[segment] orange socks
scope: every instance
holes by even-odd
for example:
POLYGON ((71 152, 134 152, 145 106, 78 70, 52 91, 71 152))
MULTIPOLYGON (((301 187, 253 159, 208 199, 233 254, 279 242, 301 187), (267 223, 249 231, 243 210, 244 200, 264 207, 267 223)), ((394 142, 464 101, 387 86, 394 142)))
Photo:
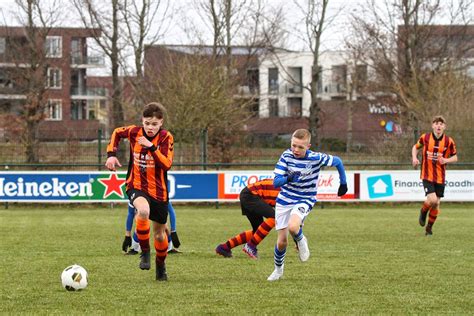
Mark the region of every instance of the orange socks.
POLYGON ((252 230, 247 230, 234 237, 230 239, 225 243, 229 250, 235 247, 244 243, 245 243, 251 239, 253 234, 252 230))
POLYGON ((160 242, 155 239, 154 240, 154 247, 156 251, 156 258, 157 262, 164 262, 167 256, 168 244, 168 239, 166 238, 164 238, 164 240, 160 242))
POLYGON ((248 242, 252 244, 252 245, 257 246, 270 232, 273 227, 275 227, 275 219, 273 218, 267 218, 258 228, 256 232, 253 235, 250 241, 248 242))
POLYGON ((149 240, 150 236, 150 222, 148 219, 144 220, 137 217, 136 220, 136 231, 140 246, 142 251, 145 252, 149 252, 150 250, 149 240))
POLYGON ((431 227, 435 222, 440 212, 439 210, 431 209, 429 214, 428 225, 431 227))

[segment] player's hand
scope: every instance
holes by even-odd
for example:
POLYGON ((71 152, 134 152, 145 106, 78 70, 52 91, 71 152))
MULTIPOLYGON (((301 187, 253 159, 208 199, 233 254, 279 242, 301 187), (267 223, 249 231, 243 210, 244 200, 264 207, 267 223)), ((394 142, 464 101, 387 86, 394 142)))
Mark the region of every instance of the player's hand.
POLYGON ((132 244, 132 241, 131 236, 125 236, 124 240, 122 244, 122 250, 125 252, 129 251, 128 250, 128 248, 130 248, 132 244))
POLYGON ((105 166, 111 171, 116 171, 116 166, 122 167, 122 166, 117 158, 118 157, 112 156, 106 160, 105 166))
POLYGON ((412 160, 412 164, 415 169, 416 167, 416 166, 420 164, 419 160, 416 158, 412 160))
POLYGON ((438 157, 438 162, 442 165, 446 164, 448 162, 447 159, 441 156, 438 157))
POLYGON ((171 232, 171 238, 173 245, 174 248, 179 248, 180 244, 180 239, 179 241, 178 235, 176 231, 172 231, 174 232, 171 232))
POLYGON ((294 171, 296 172, 291 172, 287 177, 287 181, 288 183, 292 182, 295 183, 299 182, 301 176, 301 172, 299 171, 294 171))
POLYGON ((339 188, 338 189, 337 195, 340 197, 346 194, 348 190, 347 184, 340 184, 339 188))
POLYGON ((142 136, 138 138, 138 143, 145 148, 149 148, 153 146, 153 143, 146 138, 147 137, 142 136))

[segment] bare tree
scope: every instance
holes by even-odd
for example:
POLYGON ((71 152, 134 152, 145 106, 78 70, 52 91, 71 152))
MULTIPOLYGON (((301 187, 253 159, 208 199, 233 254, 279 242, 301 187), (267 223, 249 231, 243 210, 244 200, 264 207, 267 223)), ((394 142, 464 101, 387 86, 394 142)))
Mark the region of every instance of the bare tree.
POLYGON ((87 28, 95 28, 101 30, 101 36, 97 35, 94 39, 104 53, 108 56, 111 65, 112 87, 112 98, 111 121, 109 125, 111 129, 117 126, 122 126, 124 122, 124 114, 122 102, 122 93, 123 85, 121 80, 119 71, 121 65, 120 52, 125 48, 126 42, 123 37, 126 31, 121 27, 120 22, 123 17, 120 15, 120 8, 123 7, 123 0, 109 0, 105 1, 85 0, 72 0, 75 6, 83 24, 87 28))
POLYGON ((6 28, 7 49, 8 61, 13 65, 8 71, 9 78, 20 91, 17 92, 26 96, 20 114, 20 119, 24 126, 24 131, 21 135, 25 148, 27 163, 39 163, 39 148, 38 129, 41 123, 46 117, 45 113, 48 102, 47 89, 47 73, 51 61, 45 48, 46 38, 50 32, 51 27, 55 25, 58 21, 57 9, 59 4, 55 1, 44 7, 44 3, 38 0, 16 0, 15 2, 20 10, 17 18, 22 26, 18 28, 6 28))
POLYGON ((427 99, 421 98, 422 95, 429 96, 431 88, 427 83, 437 76, 446 71, 454 71, 456 67, 467 65, 462 62, 467 52, 473 48, 471 24, 472 1, 458 1, 456 6, 453 2, 438 0, 430 0, 426 1, 418 0, 412 1, 404 0, 397 2, 368 0, 366 4, 357 11, 352 18, 355 35, 349 39, 351 50, 360 52, 361 62, 366 63, 372 70, 373 75, 369 85, 371 93, 382 91, 393 94, 397 98, 402 110, 401 123, 403 117, 409 126, 417 127, 418 121, 428 119, 421 115, 427 105, 427 99), (449 23, 442 25, 435 25, 442 19, 450 18, 449 23))

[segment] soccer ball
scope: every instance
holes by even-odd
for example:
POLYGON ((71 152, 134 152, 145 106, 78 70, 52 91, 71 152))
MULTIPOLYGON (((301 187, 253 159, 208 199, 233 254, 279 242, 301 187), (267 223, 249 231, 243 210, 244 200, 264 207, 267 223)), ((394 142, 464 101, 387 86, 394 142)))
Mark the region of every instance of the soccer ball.
POLYGON ((86 270, 82 267, 76 264, 69 266, 62 271, 61 278, 62 284, 65 289, 69 291, 78 291, 83 289, 87 287, 88 282, 87 278, 88 274, 86 270))

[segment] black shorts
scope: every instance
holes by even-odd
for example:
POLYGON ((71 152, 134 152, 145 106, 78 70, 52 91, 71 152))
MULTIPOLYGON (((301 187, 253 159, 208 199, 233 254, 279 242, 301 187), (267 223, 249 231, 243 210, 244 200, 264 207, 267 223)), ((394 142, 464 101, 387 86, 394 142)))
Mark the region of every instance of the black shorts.
POLYGON ((143 197, 149 202, 150 210, 149 219, 153 221, 162 224, 167 224, 168 208, 168 202, 159 201, 150 197, 149 195, 139 190, 131 189, 126 192, 129 197, 130 202, 133 204, 134 200, 139 197, 143 197))
POLYGON ((267 218, 275 218, 275 211, 273 207, 265 202, 262 198, 254 194, 252 194, 250 190, 246 186, 241 192, 239 197, 242 211, 242 215, 254 215, 261 216, 267 218))
POLYGON ((440 198, 445 196, 444 195, 445 186, 446 185, 428 181, 427 180, 423 180, 423 185, 425 193, 425 196, 431 193, 436 193, 436 196, 440 198))

